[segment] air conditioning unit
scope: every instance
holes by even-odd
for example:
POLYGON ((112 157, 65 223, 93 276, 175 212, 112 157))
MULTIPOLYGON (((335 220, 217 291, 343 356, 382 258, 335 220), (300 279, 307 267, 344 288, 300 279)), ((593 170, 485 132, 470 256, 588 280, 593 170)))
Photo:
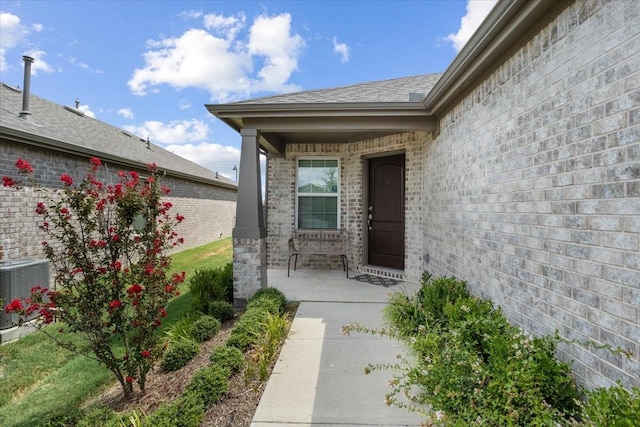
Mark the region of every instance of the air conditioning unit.
MULTIPOLYGON (((3 301, 5 306, 14 299, 28 297, 31 293, 31 288, 37 285, 48 288, 49 286, 49 261, 41 259, 19 259, 17 260, 10 260, 0 261, 0 297, 3 301)), ((2 306, 0 313, 0 330, 10 328, 16 325, 19 321, 17 314, 7 314, 2 306)))

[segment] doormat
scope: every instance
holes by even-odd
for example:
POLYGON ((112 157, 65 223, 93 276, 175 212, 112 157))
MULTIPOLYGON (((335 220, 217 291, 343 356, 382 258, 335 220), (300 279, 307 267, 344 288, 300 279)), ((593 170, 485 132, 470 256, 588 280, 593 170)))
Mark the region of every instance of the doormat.
POLYGON ((392 278, 376 276, 367 274, 360 274, 351 278, 358 281, 386 287, 397 285, 400 282, 397 280, 392 278))

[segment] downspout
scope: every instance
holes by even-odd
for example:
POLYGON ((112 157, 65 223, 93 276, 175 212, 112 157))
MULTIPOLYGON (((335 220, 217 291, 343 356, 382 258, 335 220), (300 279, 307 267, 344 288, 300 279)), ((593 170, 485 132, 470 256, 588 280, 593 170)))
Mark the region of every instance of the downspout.
POLYGON ((35 124, 31 113, 29 110, 30 86, 31 74, 31 65, 34 61, 34 58, 24 55, 23 58, 25 64, 24 67, 24 74, 23 95, 22 110, 18 116, 23 119, 29 123, 35 124))

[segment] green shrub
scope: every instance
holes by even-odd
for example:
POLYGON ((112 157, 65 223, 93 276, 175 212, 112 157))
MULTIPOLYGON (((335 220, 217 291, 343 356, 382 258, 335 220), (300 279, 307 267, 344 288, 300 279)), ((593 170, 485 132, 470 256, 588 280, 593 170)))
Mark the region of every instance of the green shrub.
POLYGON ((54 411, 46 415, 39 425, 46 427, 74 427, 82 417, 82 411, 75 406, 71 405, 67 406, 59 407, 54 411))
POLYGON ((241 369, 244 363, 244 357, 242 352, 237 348, 224 345, 226 346, 217 346, 212 352, 210 356, 210 360, 212 364, 218 366, 227 371, 229 377, 230 376, 241 369))
POLYGON ((259 289, 248 301, 247 308, 248 309, 252 306, 265 304, 266 307, 270 309, 269 311, 273 314, 285 311, 287 302, 285 295, 279 290, 276 288, 268 287, 259 289), (265 303, 264 299, 272 301, 271 303, 265 303), (272 309, 278 310, 273 312, 272 309))
POLYGON ((624 388, 619 382, 616 386, 605 388, 598 388, 586 393, 586 401, 582 404, 583 424, 590 427, 636 427, 640 418, 640 388, 634 387, 629 391, 624 388))
POLYGON ((426 318, 418 299, 409 297, 401 293, 396 293, 392 295, 390 300, 383 310, 384 317, 388 324, 390 324, 400 338, 405 338, 413 336, 418 333, 421 329, 425 328, 426 322, 426 318))
POLYGON ((175 371, 186 365, 199 351, 199 347, 197 343, 190 339, 180 339, 170 342, 168 347, 163 356, 161 362, 161 368, 165 371, 175 371))
POLYGON ((193 394, 187 393, 171 402, 163 404, 148 417, 148 425, 155 427, 199 427, 205 415, 205 408, 203 403, 193 394))
POLYGON ((269 371, 272 362, 276 356, 282 342, 286 336, 289 328, 290 323, 287 314, 275 314, 267 313, 267 317, 263 321, 262 332, 257 338, 253 344, 251 361, 247 369, 247 375, 249 378, 256 377, 261 381, 266 381, 269 375, 269 371))
POLYGON ((192 326, 200 317, 200 314, 196 313, 190 313, 188 312, 181 317, 174 323, 171 326, 166 332, 169 341, 187 340, 191 340, 192 338, 191 332, 192 326))
POLYGON ((432 279, 426 274, 420 290, 414 297, 394 296, 385 311, 385 318, 392 327, 392 333, 405 340, 417 356, 410 366, 393 379, 394 390, 387 402, 402 404, 394 398, 406 392, 412 393, 416 403, 429 405, 433 410, 430 416, 437 425, 525 425, 556 426, 578 415, 578 389, 572 377, 570 366, 556 359, 555 352, 559 340, 558 336, 530 338, 509 323, 500 310, 494 308, 491 302, 470 295, 464 282, 453 278, 432 279))
POLYGON ((197 400, 202 402, 206 408, 218 402, 228 391, 228 382, 227 371, 218 366, 213 365, 201 369, 196 372, 186 389, 185 393, 193 395, 197 400))
POLYGON ((191 337, 198 342, 203 342, 208 340, 217 334, 221 327, 221 324, 219 320, 211 316, 207 315, 204 315, 191 324, 190 333, 191 337))
POLYGON ((232 304, 225 301, 213 301, 209 303, 208 310, 208 315, 212 316, 222 322, 233 319, 235 315, 235 310, 232 304))
POLYGON ((188 282, 189 287, 192 297, 192 304, 195 310, 208 314, 208 310, 209 304, 213 301, 220 301, 233 302, 233 263, 227 263, 226 265, 215 269, 198 269, 191 277, 188 282))
POLYGON ((110 408, 105 406, 92 406, 94 407, 86 408, 83 412, 83 416, 77 421, 76 427, 83 427, 108 426, 113 425, 116 418, 116 412, 110 408))
POLYGON ((262 331, 264 326, 264 322, 270 312, 266 309, 255 305, 253 308, 248 308, 234 326, 226 342, 227 346, 236 347, 242 351, 246 350, 249 346, 255 342, 262 331))
POLYGON ((445 321, 444 310, 447 305, 451 304, 455 304, 458 300, 468 298, 470 294, 466 288, 466 283, 453 277, 442 277, 433 279, 429 275, 421 284, 421 288, 416 296, 427 318, 427 322, 431 324, 439 324, 445 321))

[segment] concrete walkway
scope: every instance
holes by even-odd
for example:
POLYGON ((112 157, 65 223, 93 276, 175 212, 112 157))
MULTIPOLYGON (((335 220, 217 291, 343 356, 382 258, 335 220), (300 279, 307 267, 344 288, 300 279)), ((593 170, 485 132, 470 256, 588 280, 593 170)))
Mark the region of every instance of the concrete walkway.
POLYGON ((395 341, 359 333, 343 336, 340 331, 343 325, 356 322, 372 328, 383 325, 382 310, 388 301, 388 293, 395 292, 414 293, 419 285, 403 283, 387 288, 346 279, 343 272, 335 271, 296 271, 287 279, 286 270, 268 270, 269 285, 283 291, 289 300, 301 300, 289 337, 282 350, 253 419, 251 427, 284 426, 291 427, 314 426, 419 426, 423 420, 419 415, 384 405, 385 395, 391 390, 388 384, 392 372, 378 371, 365 376, 364 369, 368 363, 396 363, 396 354, 404 352, 402 346, 395 341))

